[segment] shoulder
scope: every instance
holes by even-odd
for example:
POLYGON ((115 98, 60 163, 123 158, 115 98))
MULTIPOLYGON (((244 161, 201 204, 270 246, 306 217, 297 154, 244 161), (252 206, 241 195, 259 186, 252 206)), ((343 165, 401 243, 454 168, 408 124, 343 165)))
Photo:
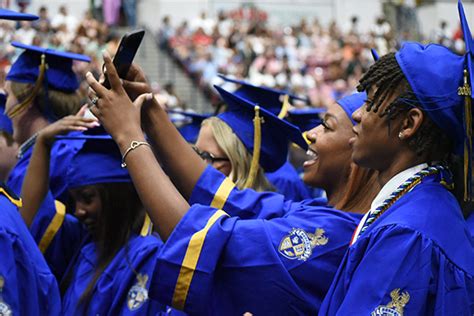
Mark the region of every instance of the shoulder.
POLYGON ((21 199, 5 184, 1 182, 0 183, 0 198, 2 202, 0 203, 8 203, 16 207, 21 207, 22 205, 21 199))

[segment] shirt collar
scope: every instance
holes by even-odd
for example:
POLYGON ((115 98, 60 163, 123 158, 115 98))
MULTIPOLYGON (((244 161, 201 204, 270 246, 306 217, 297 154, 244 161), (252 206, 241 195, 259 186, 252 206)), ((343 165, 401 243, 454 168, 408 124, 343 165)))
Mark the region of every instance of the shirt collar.
POLYGON ((374 210, 384 202, 400 185, 420 171, 429 166, 425 163, 420 164, 404 170, 392 177, 382 188, 377 195, 373 201, 371 205, 371 210, 374 210))

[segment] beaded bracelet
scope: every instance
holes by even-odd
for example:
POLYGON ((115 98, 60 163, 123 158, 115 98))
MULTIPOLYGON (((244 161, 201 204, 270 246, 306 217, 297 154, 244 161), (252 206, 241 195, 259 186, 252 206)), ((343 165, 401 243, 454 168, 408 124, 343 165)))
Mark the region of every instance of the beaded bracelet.
POLYGON ((150 147, 149 143, 141 141, 132 141, 129 148, 128 147, 122 157, 122 160, 121 167, 124 168, 127 166, 125 160, 128 154, 133 150, 143 145, 150 147))

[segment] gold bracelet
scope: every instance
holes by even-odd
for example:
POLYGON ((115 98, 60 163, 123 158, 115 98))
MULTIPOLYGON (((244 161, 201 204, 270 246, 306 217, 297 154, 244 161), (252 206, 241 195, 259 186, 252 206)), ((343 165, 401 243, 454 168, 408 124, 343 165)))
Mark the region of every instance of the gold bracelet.
POLYGON ((133 150, 143 145, 150 147, 149 143, 141 141, 132 141, 129 148, 126 150, 122 157, 122 160, 121 167, 124 168, 127 166, 125 160, 128 154, 133 150))

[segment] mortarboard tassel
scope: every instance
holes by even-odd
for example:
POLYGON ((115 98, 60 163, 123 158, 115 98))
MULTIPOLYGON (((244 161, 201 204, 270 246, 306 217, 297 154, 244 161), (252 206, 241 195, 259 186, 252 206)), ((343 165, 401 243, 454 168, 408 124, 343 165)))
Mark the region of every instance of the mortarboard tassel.
POLYGON ((254 124, 254 145, 252 159, 249 174, 244 186, 245 188, 249 188, 253 186, 257 173, 259 166, 260 155, 261 143, 261 125, 263 122, 263 118, 260 117, 260 106, 254 106, 255 116, 253 120, 254 124))
POLYGON ((12 110, 7 113, 8 117, 11 119, 19 115, 24 112, 27 108, 27 107, 34 99, 38 93, 43 81, 48 66, 45 59, 46 58, 45 54, 41 54, 41 63, 39 67, 39 74, 34 86, 30 95, 20 103, 15 106, 12 110))
POLYGON ((153 225, 150 218, 146 212, 143 225, 141 229, 140 235, 143 237, 145 237, 151 234, 153 226, 153 225))
POLYGON ((472 197, 472 190, 471 186, 472 182, 472 113, 471 92, 471 88, 468 82, 469 82, 468 74, 467 70, 464 70, 464 85, 458 89, 458 95, 464 96, 464 124, 465 132, 464 155, 464 168, 463 172, 464 178, 464 201, 471 201, 472 197))
POLYGON ((288 111, 289 107, 289 96, 285 94, 283 102, 282 107, 279 114, 278 113, 278 118, 283 119, 287 116, 288 111))

